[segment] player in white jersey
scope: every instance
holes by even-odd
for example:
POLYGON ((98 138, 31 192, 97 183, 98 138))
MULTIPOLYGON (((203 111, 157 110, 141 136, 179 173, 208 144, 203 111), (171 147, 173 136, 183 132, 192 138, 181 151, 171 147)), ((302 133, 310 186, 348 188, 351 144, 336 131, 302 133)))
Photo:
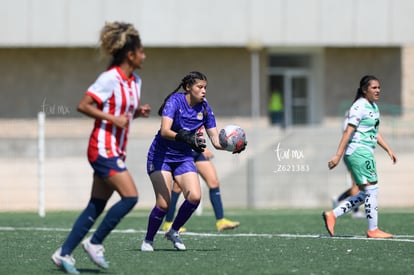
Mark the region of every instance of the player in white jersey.
POLYGON ((134 207, 138 200, 138 192, 132 178, 125 165, 126 149, 129 128, 132 120, 137 117, 148 117, 150 110, 149 105, 140 105, 140 98, 141 80, 133 71, 141 67, 146 56, 137 30, 129 23, 114 22, 105 24, 100 37, 102 49, 112 58, 108 70, 102 73, 95 82, 91 85, 78 105, 78 110, 86 115, 95 119, 94 127, 90 136, 88 150, 88 159, 94 171, 92 190, 90 199, 87 206, 75 222, 71 231, 61 247, 52 256, 53 263, 62 268, 68 273, 73 274, 79 273, 75 266, 75 261, 71 255, 73 251, 79 244, 89 231, 106 206, 107 202, 115 191, 120 195, 121 199, 109 209, 106 215, 92 236, 86 239, 81 243, 83 248, 95 264, 105 269, 110 267, 104 257, 104 248, 102 244, 104 240, 128 212, 134 207))
POLYGON ((386 233, 378 228, 378 213, 377 200, 378 188, 377 184, 378 180, 374 152, 376 145, 379 144, 389 155, 393 163, 396 164, 397 158, 379 131, 380 117, 379 109, 375 102, 379 99, 380 91, 380 84, 378 79, 370 75, 362 77, 354 102, 349 111, 349 117, 348 124, 343 134, 336 153, 328 163, 329 170, 336 167, 343 155, 346 166, 351 172, 354 179, 360 190, 358 194, 350 197, 341 203, 337 207, 330 211, 326 211, 322 213, 327 231, 332 236, 334 236, 334 228, 337 218, 347 213, 352 209, 364 203, 368 226, 367 237, 372 238, 392 238, 392 234, 386 233))
MULTIPOLYGON (((340 204, 338 203, 350 197, 356 195, 359 193, 359 188, 352 176, 351 170, 347 169, 346 178, 346 185, 348 188, 337 197, 333 197, 332 200, 333 208, 335 208, 340 204)), ((359 211, 359 207, 356 207, 352 209, 352 217, 355 218, 365 218, 365 214, 359 211)), ((345 115, 345 118, 343 124, 342 130, 345 131, 348 125, 349 117, 349 111, 347 111, 345 115)))

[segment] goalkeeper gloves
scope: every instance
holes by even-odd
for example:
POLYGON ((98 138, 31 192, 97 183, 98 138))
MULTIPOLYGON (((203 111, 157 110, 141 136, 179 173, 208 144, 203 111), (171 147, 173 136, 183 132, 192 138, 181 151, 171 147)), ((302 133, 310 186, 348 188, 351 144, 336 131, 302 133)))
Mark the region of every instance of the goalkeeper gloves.
POLYGON ((199 152, 204 152, 204 148, 206 148, 206 141, 203 137, 203 133, 201 132, 196 133, 192 133, 189 131, 182 129, 180 129, 175 137, 175 141, 180 141, 188 144, 194 151, 199 152))
POLYGON ((245 150, 247 143, 247 141, 245 141, 240 148, 238 148, 236 147, 232 154, 238 154, 245 150))

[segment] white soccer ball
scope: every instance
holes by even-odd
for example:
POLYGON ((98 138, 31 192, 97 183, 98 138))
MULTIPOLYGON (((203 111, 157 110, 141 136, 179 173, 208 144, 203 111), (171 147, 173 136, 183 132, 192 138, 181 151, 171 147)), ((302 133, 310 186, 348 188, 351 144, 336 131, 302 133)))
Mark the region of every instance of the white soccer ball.
POLYGON ((233 152, 236 152, 245 146, 246 140, 246 136, 245 132, 240 126, 234 125, 228 125, 224 127, 224 128, 220 130, 219 136, 219 140, 221 147, 227 151, 233 152))

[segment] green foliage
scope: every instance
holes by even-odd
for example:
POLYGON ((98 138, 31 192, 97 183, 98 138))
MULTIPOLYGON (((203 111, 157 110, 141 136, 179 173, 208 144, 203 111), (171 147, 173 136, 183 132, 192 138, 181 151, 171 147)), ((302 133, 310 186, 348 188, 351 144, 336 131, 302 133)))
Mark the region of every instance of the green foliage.
MULTIPOLYGON (((72 254, 77 261, 76 265, 82 274, 414 274, 414 216, 410 210, 380 210, 380 228, 395 234, 395 238, 390 240, 371 240, 365 238, 366 224, 365 219, 352 219, 350 215, 339 218, 335 230, 338 237, 330 238, 325 230, 320 210, 226 210, 227 217, 241 222, 241 226, 233 231, 216 232, 213 214, 208 211, 201 216, 193 216, 186 225, 189 232, 181 235, 188 250, 184 252, 175 251, 169 241, 165 240, 161 232, 154 241, 155 252, 140 252, 140 245, 145 233, 148 211, 137 210, 130 213, 105 241, 106 257, 110 264, 109 270, 101 270, 92 263, 79 246, 72 254)), ((0 274, 64 274, 50 262, 50 255, 62 244, 79 212, 52 212, 41 218, 34 213, 0 213, 0 256, 1 260, 0 274)))

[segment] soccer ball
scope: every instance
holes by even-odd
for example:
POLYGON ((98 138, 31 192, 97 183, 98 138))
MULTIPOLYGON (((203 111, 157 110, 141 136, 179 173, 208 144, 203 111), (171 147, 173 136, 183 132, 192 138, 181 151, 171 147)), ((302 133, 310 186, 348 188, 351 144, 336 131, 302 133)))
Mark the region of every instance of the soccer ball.
POLYGON ((246 135, 244 130, 240 127, 236 125, 228 125, 224 127, 224 128, 220 130, 219 136, 219 140, 221 147, 227 151, 233 152, 236 152, 245 146, 246 140, 246 135))

